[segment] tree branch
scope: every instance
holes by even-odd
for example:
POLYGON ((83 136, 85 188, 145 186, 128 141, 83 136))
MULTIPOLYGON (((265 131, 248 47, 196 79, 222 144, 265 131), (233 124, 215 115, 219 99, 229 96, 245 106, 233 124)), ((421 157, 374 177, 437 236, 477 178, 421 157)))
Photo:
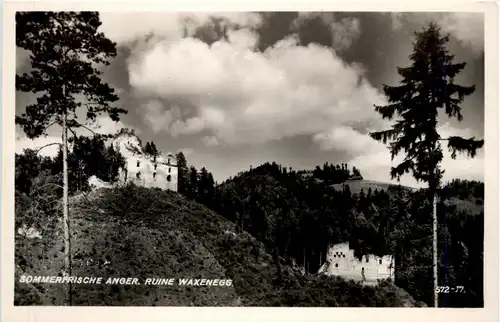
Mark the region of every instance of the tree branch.
MULTIPOLYGON (((87 102, 81 104, 87 105, 85 106, 90 105, 104 105, 104 104, 97 102, 91 102, 87 101, 87 102)), ((87 81, 87 85, 91 86, 90 85, 87 81)))
POLYGON ((35 149, 35 154, 38 154, 43 148, 54 145, 58 145, 62 146, 62 143, 59 143, 56 142, 52 143, 45 145, 40 148, 36 150, 35 149))
POLYGON ((484 144, 484 140, 476 140, 474 137, 467 139, 457 136, 453 136, 448 138, 448 149, 452 152, 451 157, 455 160, 457 152, 461 153, 465 153, 471 157, 474 157, 476 154, 478 149, 482 148, 484 144))
POLYGON ((78 137, 75 131, 72 131, 74 130, 70 127, 67 128, 72 132, 72 133, 74 136, 76 140, 78 137))
POLYGON ((45 132, 46 132, 48 128, 55 124, 59 124, 57 123, 61 121, 59 120, 57 120, 53 122, 44 128, 46 129, 43 130, 45 134, 45 132))
POLYGON ((97 133, 86 126, 82 124, 77 121, 75 120, 77 119, 73 119, 71 120, 72 124, 68 125, 68 128, 73 127, 77 128, 80 127, 87 129, 89 131, 95 136, 97 133))
POLYGON ((86 126, 85 126, 81 124, 79 125, 84 128, 93 133, 94 137, 97 133, 86 126))
POLYGON ((55 186, 61 189, 62 189, 64 188, 60 185, 53 183, 46 183, 48 184, 44 184, 44 185, 37 188, 29 194, 32 196, 39 190, 48 186, 55 186))
POLYGON ((37 64, 39 64, 47 66, 52 68, 55 69, 59 68, 60 67, 50 62, 44 61, 40 61, 42 62, 37 62, 37 64))

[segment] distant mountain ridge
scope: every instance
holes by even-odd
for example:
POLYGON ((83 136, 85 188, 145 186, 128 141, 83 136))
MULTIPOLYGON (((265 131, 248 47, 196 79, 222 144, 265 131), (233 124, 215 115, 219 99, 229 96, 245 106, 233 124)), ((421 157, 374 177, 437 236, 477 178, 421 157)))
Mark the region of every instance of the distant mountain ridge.
POLYGON ((355 180, 349 179, 344 182, 332 185, 333 188, 341 190, 345 185, 349 186, 351 193, 359 193, 362 188, 365 192, 369 189, 375 190, 376 189, 381 190, 386 190, 392 187, 396 187, 409 190, 414 192, 420 188, 416 188, 402 185, 393 183, 390 183, 372 180, 365 180, 363 179, 359 180, 355 180))

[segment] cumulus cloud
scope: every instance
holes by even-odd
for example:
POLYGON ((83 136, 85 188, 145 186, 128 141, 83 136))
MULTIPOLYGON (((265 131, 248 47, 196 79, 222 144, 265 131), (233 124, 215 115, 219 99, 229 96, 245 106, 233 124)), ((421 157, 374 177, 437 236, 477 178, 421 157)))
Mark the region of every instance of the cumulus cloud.
POLYGON ((144 116, 145 120, 154 132, 158 132, 162 130, 168 130, 174 120, 180 117, 180 110, 175 106, 170 109, 166 110, 162 102, 158 100, 150 100, 142 107, 145 111, 144 116))
POLYGON ((195 151, 193 148, 182 148, 184 149, 180 149, 179 152, 181 152, 186 156, 192 155, 195 151))
POLYGON ((381 146, 366 134, 362 134, 351 127, 343 126, 339 126, 325 132, 317 134, 313 136, 313 141, 319 144, 320 148, 323 150, 340 150, 345 152, 350 156, 359 156, 368 155, 381 150, 381 146))
POLYGON ((293 21, 292 26, 294 28, 299 28, 305 22, 311 19, 315 19, 319 18, 324 24, 330 27, 332 38, 332 45, 335 50, 343 50, 349 48, 353 42, 360 36, 360 23, 357 18, 349 17, 338 19, 335 17, 335 13, 329 12, 300 12, 297 18, 293 21))
MULTIPOLYGON (((131 128, 122 121, 115 122, 106 115, 104 115, 97 118, 96 121, 90 124, 90 128, 96 133, 105 134, 112 134, 117 132, 124 128, 131 128)), ((84 134, 84 130, 80 130, 77 134, 78 135, 93 135, 88 133, 84 134)), ((135 129, 135 133, 139 134, 142 132, 140 129, 135 129)))
POLYGON ((187 119, 187 121, 177 120, 172 124, 171 129, 171 134, 175 137, 179 135, 185 135, 196 134, 202 131, 205 127, 205 120, 200 117, 195 117, 187 119))
MULTIPOLYGON (((365 70, 360 63, 347 64, 336 53, 350 47, 361 33, 359 20, 352 18, 337 19, 334 14, 314 13, 299 14, 296 27, 308 19, 319 18, 331 28, 333 49, 316 44, 300 47, 297 35, 288 36, 262 52, 256 50, 260 38, 255 30, 262 22, 262 15, 250 13, 220 14, 132 14, 102 14, 104 32, 114 40, 132 47, 132 53, 127 62, 130 85, 138 98, 143 97, 146 103, 140 106, 144 121, 156 135, 194 136, 208 147, 227 145, 235 147, 248 144, 257 145, 297 135, 310 135, 314 144, 323 150, 343 151, 350 164, 360 166, 366 179, 389 181, 390 164, 395 165, 400 159, 391 162, 387 147, 369 138, 366 132, 387 128, 389 124, 373 111, 373 104, 385 104, 385 98, 364 78, 365 70), (223 38, 208 43, 194 37, 197 29, 215 23, 229 26, 223 38)), ((468 46, 482 50, 482 29, 478 28, 478 16, 465 18, 455 14, 413 14, 400 13, 393 15, 395 30, 410 19, 422 25, 433 16, 443 29, 468 46), (471 30, 463 31, 469 21, 471 30)), ((453 161, 445 147, 445 180, 456 177, 481 180, 483 175, 483 153, 473 160, 460 156, 453 161)), ((418 186, 408 174, 401 179, 403 184, 418 186)), ((447 126, 440 129, 444 135, 461 131, 447 126)))
POLYGON ((434 12, 422 13, 413 13, 391 12, 390 14, 392 18, 393 29, 397 30, 403 27, 406 22, 423 26, 429 22, 434 21, 442 28, 444 32, 448 33, 464 45, 467 46, 477 53, 484 51, 484 17, 483 13, 462 12, 432 13, 434 12))
POLYGON ((469 46, 473 49, 480 52, 484 50, 484 15, 481 13, 474 13, 455 12, 442 15, 438 22, 446 32, 451 33, 456 39, 469 46))
MULTIPOLYGON (((374 119, 372 104, 384 103, 384 97, 362 77, 362 71, 357 64, 349 65, 342 61, 331 48, 313 44, 306 47, 300 46, 296 36, 285 38, 263 52, 257 52, 250 49, 256 36, 249 31, 240 31, 237 43, 221 40, 209 45, 197 39, 187 38, 176 41, 160 41, 128 62, 130 82, 135 91, 145 96, 154 96, 168 99, 182 97, 198 107, 197 115, 185 120, 175 120, 169 130, 173 135, 192 134, 208 131, 220 141, 230 144, 261 143, 294 135, 322 133, 336 126, 374 119)), ((155 111, 153 116, 145 116, 152 118, 162 112, 155 111)))
POLYGON ((333 40, 334 48, 341 50, 345 49, 350 47, 353 41, 359 37, 360 33, 360 24, 358 19, 354 18, 343 18, 338 22, 334 22, 330 24, 333 40))
POLYGON ((217 137, 213 136, 206 136, 201 139, 204 144, 208 147, 212 147, 217 146, 219 145, 219 141, 218 141, 217 137))
POLYGON ((162 39, 176 40, 186 36, 192 36, 195 32, 197 28, 213 23, 215 19, 219 24, 229 26, 235 26, 253 28, 258 27, 262 22, 262 18, 258 13, 240 12, 231 12, 227 13, 223 12, 204 13, 200 12, 182 12, 178 13, 168 12, 147 12, 142 13, 134 12, 101 12, 100 15, 102 22, 101 31, 105 33, 107 37, 121 44, 129 44, 144 36, 148 35, 162 39))
POLYGON ((254 49, 258 42, 259 37, 255 32, 249 29, 241 29, 237 30, 231 30, 227 33, 229 41, 234 47, 244 50, 245 49, 254 49))

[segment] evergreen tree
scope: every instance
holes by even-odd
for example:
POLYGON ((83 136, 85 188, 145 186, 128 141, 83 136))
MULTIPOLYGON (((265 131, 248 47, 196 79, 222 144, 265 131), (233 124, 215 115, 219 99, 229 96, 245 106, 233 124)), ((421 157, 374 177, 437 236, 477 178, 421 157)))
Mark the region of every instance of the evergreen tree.
POLYGON ((148 154, 146 155, 154 156, 154 157, 158 156, 158 151, 156 147, 156 146, 152 140, 151 142, 147 142, 144 148, 144 153, 148 154))
MULTIPOLYGON (((97 31, 101 23, 98 12, 16 12, 16 45, 31 52, 30 59, 32 69, 30 74, 16 75, 16 90, 41 94, 35 104, 29 105, 21 116, 16 116, 16 124, 20 125, 29 139, 42 136, 51 125, 58 125, 62 127, 63 181, 63 206, 65 250, 65 275, 71 275, 71 265, 70 222, 68 207, 68 132, 76 128, 88 128, 77 118, 77 110, 86 109, 86 119, 94 120, 100 115, 106 112, 113 121, 118 121, 120 114, 127 111, 109 105, 119 99, 108 84, 102 82, 100 76, 102 72, 97 68, 98 64, 109 65, 110 59, 116 56, 116 44, 97 31), (82 96, 84 101, 74 99, 78 95, 82 96)), ((68 301, 71 306, 71 284, 68 284, 68 301)))
POLYGON ((107 181, 112 183, 117 181, 120 168, 124 167, 126 162, 124 156, 119 152, 114 149, 113 145, 110 145, 105 152, 107 168, 106 177, 107 181))
POLYGON ((320 179, 323 179, 323 172, 321 168, 319 167, 321 166, 316 166, 314 170, 313 171, 313 177, 320 179))
MULTIPOLYGON (((431 23, 426 29, 415 33, 416 39, 411 57, 412 65, 404 68, 398 68, 398 74, 402 77, 401 86, 392 86, 384 85, 384 91, 389 101, 389 105, 383 106, 375 106, 375 110, 381 114, 383 118, 391 120, 397 115, 396 123, 388 130, 370 133, 371 137, 384 143, 390 142, 391 159, 403 151, 406 155, 403 162, 390 170, 391 178, 399 178, 406 173, 411 173, 416 180, 426 182, 428 186, 429 195, 433 202, 433 219, 434 243, 433 248, 434 289, 437 285, 437 192, 440 186, 443 172, 440 166, 443 156, 441 142, 447 141, 449 149, 452 153, 452 158, 456 158, 456 153, 467 153, 470 157, 474 157, 477 150, 483 146, 484 140, 477 140, 473 137, 467 139, 457 136, 442 138, 437 131, 438 113, 442 108, 449 117, 456 117, 460 122, 462 118, 460 105, 466 96, 472 94, 475 86, 462 86, 455 83, 455 78, 465 67, 465 62, 455 63, 453 55, 449 54, 446 45, 449 40, 449 36, 442 36, 437 24, 431 23)), ((434 305, 438 307, 438 297, 436 293, 434 305)))
POLYGON ((151 150, 151 154, 154 156, 157 156, 158 155, 158 151, 156 146, 154 142, 152 141, 150 145, 151 150))
MULTIPOLYGON (((68 155, 68 172, 69 192, 72 193, 76 191, 86 191, 88 188, 88 179, 94 175, 103 181, 114 182, 117 180, 119 169, 125 165, 125 160, 123 156, 111 146, 105 147, 105 137, 97 135, 91 138, 83 136, 73 138, 73 149, 68 155)), ((52 174, 56 174, 61 172, 62 158, 62 150, 60 150, 54 161, 54 165, 52 170, 52 174)))
POLYGON ((53 162, 51 158, 47 157, 43 157, 39 156, 36 150, 24 149, 23 153, 19 154, 15 153, 15 187, 16 191, 19 191, 24 193, 29 194, 32 186, 32 179, 36 177, 43 171, 47 170, 51 170, 53 166, 53 162))
POLYGON ((153 155, 151 144, 148 142, 147 142, 144 148, 144 150, 145 154, 149 155, 153 155))
POLYGON ((361 174, 359 170, 354 166, 353 167, 353 171, 352 169, 353 175, 353 176, 357 177, 361 177, 361 174))
POLYGON ((209 207, 213 207, 215 203, 214 204, 215 198, 215 192, 216 188, 215 187, 215 183, 213 175, 211 172, 207 172, 206 187, 206 201, 205 205, 209 207))
POLYGON ((189 193, 189 197, 194 200, 198 200, 198 173, 195 167, 191 165, 189 172, 189 190, 188 188, 189 193))
POLYGON ((197 188, 198 186, 198 199, 201 203, 206 204, 207 200, 207 196, 208 176, 208 172, 206 168, 203 166, 200 170, 199 174, 197 188))
POLYGON ((182 194, 187 194, 188 192, 189 183, 190 179, 189 175, 189 171, 186 158, 183 152, 179 152, 176 156, 177 165, 178 173, 178 192, 182 194))

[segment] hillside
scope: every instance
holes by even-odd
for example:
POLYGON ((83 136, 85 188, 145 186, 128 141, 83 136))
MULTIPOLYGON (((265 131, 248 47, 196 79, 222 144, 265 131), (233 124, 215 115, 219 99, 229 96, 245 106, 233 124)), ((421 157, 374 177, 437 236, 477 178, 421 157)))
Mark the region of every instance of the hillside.
MULTIPOLYGON (((73 285, 73 305, 202 306, 419 306, 404 290, 388 285, 372 288, 326 276, 304 276, 296 269, 266 252, 264 245, 246 232, 238 229, 234 223, 200 205, 174 192, 142 188, 130 185, 122 188, 107 189, 71 198, 73 275, 82 276, 121 277, 137 277, 143 281, 148 277, 173 278, 204 278, 233 279, 233 286, 223 287, 120 285, 73 285)), ((44 275, 59 275, 63 265, 63 242, 61 221, 55 220, 60 214, 52 213, 50 218, 37 223, 44 226, 41 239, 30 239, 16 235, 16 282, 21 274, 44 275)), ((62 284, 22 284, 15 282, 15 304, 20 305, 64 305, 62 284)), ((23 198, 17 197, 16 211, 25 212, 23 198)))
MULTIPOLYGON (((395 284, 406 290, 416 299, 431 305, 433 296, 432 275, 432 203, 425 189, 416 190, 406 187, 365 180, 353 180, 347 165, 325 165, 322 170, 319 166, 313 171, 298 171, 273 163, 268 163, 241 173, 217 186, 216 196, 212 208, 264 243, 269 252, 275 251, 288 260, 297 262, 307 273, 315 274, 324 261, 328 245, 344 242, 348 242, 358 258, 370 253, 379 256, 390 254, 394 256, 396 264, 395 284)), ((482 283, 484 200, 484 184, 480 182, 456 180, 443 186, 438 203, 438 245, 440 272, 439 280, 448 280, 449 285, 467 285, 468 293, 444 295, 442 300, 447 306, 462 307, 483 306, 482 283)))

